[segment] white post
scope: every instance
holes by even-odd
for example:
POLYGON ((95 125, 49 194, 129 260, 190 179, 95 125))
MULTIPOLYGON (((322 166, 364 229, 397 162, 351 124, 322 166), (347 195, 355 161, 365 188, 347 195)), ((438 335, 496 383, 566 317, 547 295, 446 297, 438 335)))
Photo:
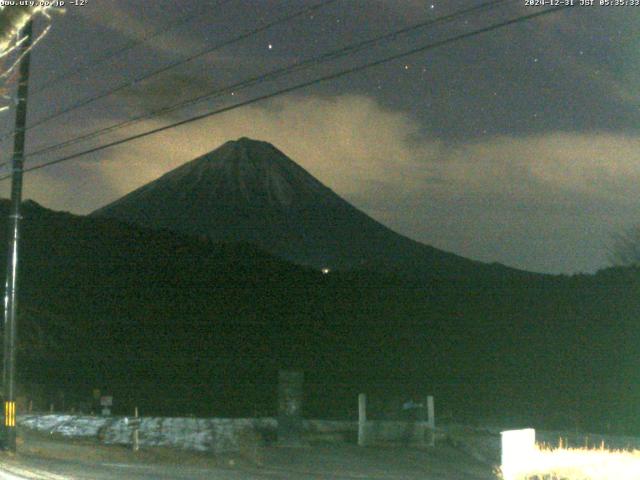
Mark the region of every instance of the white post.
POLYGON ((535 444, 535 430, 530 428, 526 429, 505 431, 501 432, 501 468, 502 474, 505 480, 511 480, 516 478, 520 478, 520 474, 526 474, 535 462, 536 451, 535 444))
POLYGON ((430 394, 427 398, 427 414, 428 426, 430 430, 430 446, 435 446, 435 419, 434 398, 430 394))
POLYGON ((428 396, 427 399, 427 414, 428 424, 431 429, 435 429, 435 418, 434 401, 434 397, 432 396, 428 396))
POLYGON ((136 452, 139 450, 139 429, 138 425, 139 417, 138 407, 136 405, 134 415, 136 423, 134 427, 133 434, 133 451, 136 452))
POLYGON ((366 394, 359 394, 358 399, 358 410, 359 414, 358 419, 358 445, 363 447, 366 443, 365 433, 366 421, 366 394))

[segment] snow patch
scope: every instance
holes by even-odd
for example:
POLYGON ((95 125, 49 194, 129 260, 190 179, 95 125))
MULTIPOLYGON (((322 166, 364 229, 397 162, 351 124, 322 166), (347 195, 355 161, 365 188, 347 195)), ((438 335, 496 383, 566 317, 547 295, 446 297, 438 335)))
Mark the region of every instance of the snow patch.
MULTIPOLYGON (((214 418, 205 419, 188 418, 142 417, 139 426, 139 440, 141 446, 164 446, 188 450, 221 452, 238 451, 238 434, 248 429, 257 430, 275 430, 277 423, 274 418, 248 419, 236 419, 214 418)), ((131 444, 133 431, 126 417, 102 417, 50 414, 52 415, 19 415, 17 421, 19 425, 37 431, 60 435, 71 438, 85 438, 90 437, 98 439, 106 444, 131 444)))

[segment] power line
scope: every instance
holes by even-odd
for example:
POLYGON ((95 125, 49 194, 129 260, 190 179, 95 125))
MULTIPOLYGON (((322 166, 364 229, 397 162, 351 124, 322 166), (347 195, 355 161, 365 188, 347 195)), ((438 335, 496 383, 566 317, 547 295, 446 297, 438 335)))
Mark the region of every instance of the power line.
POLYGON ((257 76, 252 77, 228 86, 222 87, 182 102, 153 111, 138 116, 79 136, 57 144, 52 145, 30 153, 28 157, 36 156, 66 147, 139 122, 145 119, 151 118, 178 110, 188 106, 192 106, 205 100, 218 97, 226 93, 238 91, 267 80, 270 80, 299 71, 326 61, 338 59, 343 56, 350 55, 381 42, 400 36, 419 29, 451 21, 469 14, 492 9, 499 5, 514 0, 493 0, 477 6, 465 9, 427 21, 418 23, 390 33, 382 35, 366 40, 304 60, 295 63, 257 76))
MULTIPOLYGON (((334 79, 417 53, 435 48, 477 35, 564 9, 570 6, 562 6, 523 16, 459 35, 437 42, 413 49, 409 51, 389 56, 382 59, 325 76, 289 87, 226 107, 199 115, 174 123, 109 143, 67 156, 26 169, 28 171, 39 169, 54 164, 59 163, 125 143, 206 118, 245 106, 283 94, 304 88, 315 84, 334 79)), ((1 181, 8 177, 0 177, 1 181)))
MULTIPOLYGON (((378 60, 291 86, 232 105, 194 116, 184 120, 105 144, 25 169, 25 173, 74 159, 86 155, 97 152, 187 124, 191 123, 278 96, 298 90, 320 83, 332 80, 376 66, 395 60, 433 49, 482 34, 549 14, 557 12, 571 7, 570 4, 557 7, 518 17, 469 32, 457 35, 443 40, 418 47, 402 53, 391 55, 378 60)), ((10 175, 0 177, 0 181, 10 178, 10 175)))
MULTIPOLYGON (((291 14, 267 23, 261 26, 232 38, 219 43, 209 48, 200 51, 185 58, 153 71, 136 78, 130 81, 123 83, 112 89, 94 96, 88 97, 66 108, 51 115, 45 117, 28 126, 26 130, 29 130, 52 120, 72 111, 90 104, 119 92, 167 71, 225 47, 238 42, 262 32, 282 23, 285 23, 296 18, 310 13, 314 11, 336 2, 338 0, 324 0, 320 2, 291 14)), ((0 143, 10 137, 10 132, 0 137, 0 143)))
MULTIPOLYGON (((169 25, 165 25, 153 31, 146 34, 140 39, 129 43, 117 49, 106 52, 103 56, 94 62, 69 69, 47 81, 41 86, 35 89, 31 94, 34 95, 48 89, 66 78, 76 75, 81 72, 95 67, 109 60, 152 40, 154 38, 158 37, 189 23, 202 15, 205 8, 199 8, 196 14, 187 16, 177 22, 169 25)), ((220 8, 233 0, 222 0, 213 8, 220 8)))

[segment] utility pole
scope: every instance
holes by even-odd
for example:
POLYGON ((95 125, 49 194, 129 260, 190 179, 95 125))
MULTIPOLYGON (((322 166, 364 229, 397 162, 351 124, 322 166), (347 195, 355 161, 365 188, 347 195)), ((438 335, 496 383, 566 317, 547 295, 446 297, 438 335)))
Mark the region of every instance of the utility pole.
POLYGON ((9 220, 8 224, 9 228, 8 254, 5 298, 3 374, 4 418, 4 423, 6 438, 6 447, 12 451, 16 451, 16 383, 15 379, 16 365, 16 351, 17 327, 16 323, 18 283, 18 252, 20 233, 20 209, 22 198, 22 189, 27 109, 28 83, 30 62, 30 50, 32 42, 32 19, 24 26, 23 35, 26 37, 20 47, 19 53, 22 57, 20 65, 17 95, 16 116, 12 163, 11 202, 9 220))

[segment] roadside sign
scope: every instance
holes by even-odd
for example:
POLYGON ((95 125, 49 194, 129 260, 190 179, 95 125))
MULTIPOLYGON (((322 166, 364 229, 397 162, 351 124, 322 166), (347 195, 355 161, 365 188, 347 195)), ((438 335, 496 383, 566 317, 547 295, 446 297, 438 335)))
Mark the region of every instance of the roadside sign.
POLYGON ((128 417, 123 421, 125 421, 125 425, 126 425, 131 428, 135 429, 139 428, 141 423, 141 419, 139 417, 135 417, 131 418, 132 417, 128 417))

